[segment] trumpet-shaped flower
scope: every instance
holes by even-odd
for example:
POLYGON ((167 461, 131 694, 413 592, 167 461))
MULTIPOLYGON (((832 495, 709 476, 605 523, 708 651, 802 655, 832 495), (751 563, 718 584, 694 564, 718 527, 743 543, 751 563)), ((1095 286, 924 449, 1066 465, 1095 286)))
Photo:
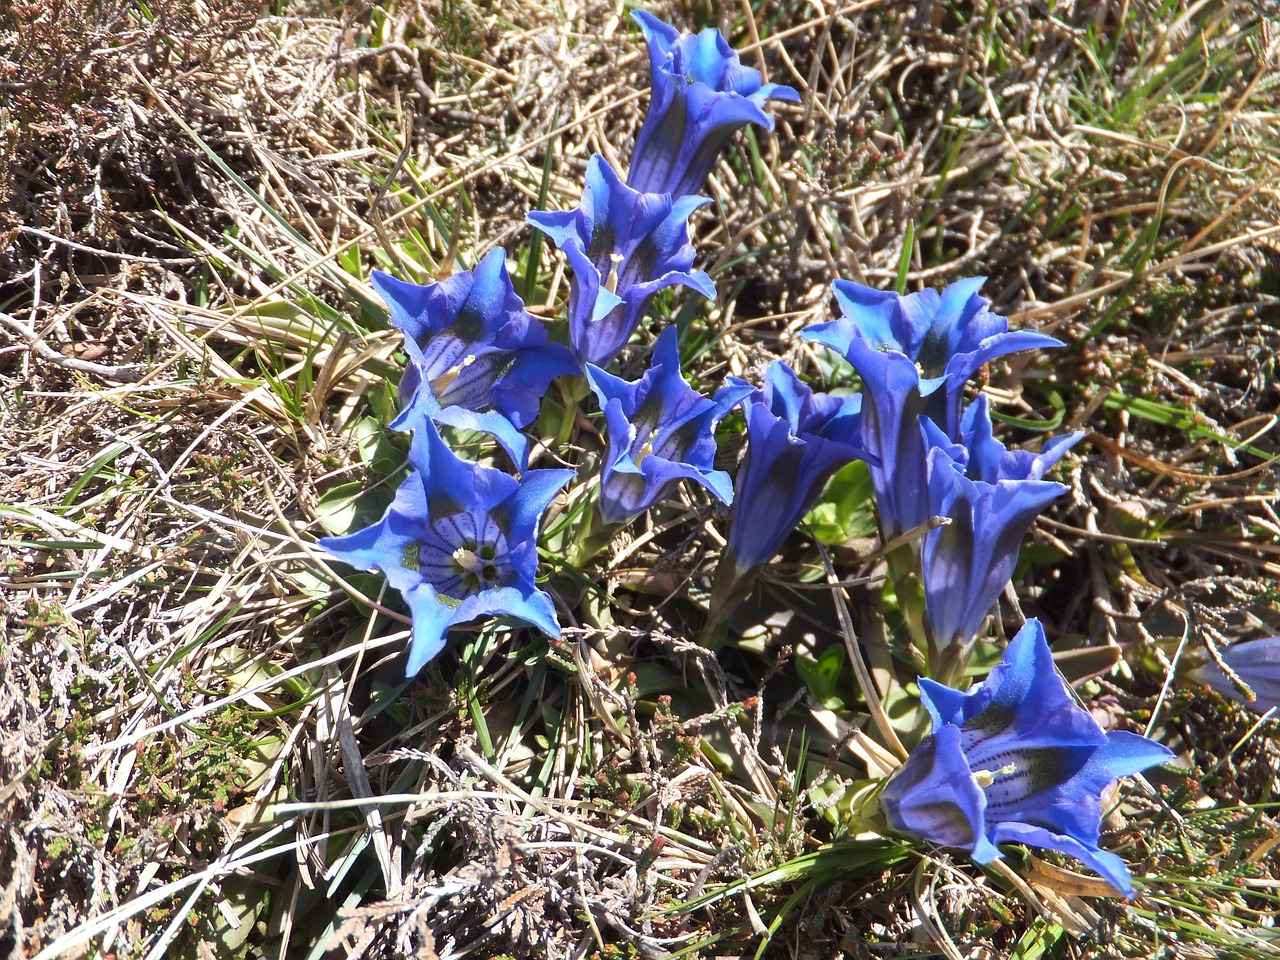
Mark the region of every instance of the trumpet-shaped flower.
POLYGON ((978 293, 984 278, 972 278, 954 283, 940 293, 930 290, 904 295, 874 289, 847 281, 835 281, 832 288, 843 314, 836 320, 808 328, 803 335, 841 353, 863 379, 863 444, 878 462, 871 467, 882 531, 887 538, 915 528, 930 519, 925 481, 928 450, 919 426, 921 415, 932 419, 949 439, 958 440, 964 384, 985 362, 1013 352, 1062 345, 1056 339, 1030 331, 1008 331, 1006 319, 990 312, 989 302, 978 293))
POLYGON ((964 412, 960 444, 952 444, 930 420, 921 429, 928 450, 928 514, 950 518, 950 523, 925 534, 920 556, 925 603, 926 627, 934 653, 957 647, 956 655, 963 656, 1013 573, 1022 540, 1036 516, 1068 487, 1041 478, 1082 435, 1070 434, 1048 441, 1040 453, 1007 450, 994 436, 986 396, 979 396, 964 412))
POLYGON ((736 480, 733 518, 728 541, 737 576, 769 560, 778 551, 788 534, 798 525, 834 471, 864 454, 860 447, 859 402, 856 396, 839 398, 810 390, 784 362, 775 361, 768 369, 763 390, 757 390, 746 406, 748 448, 736 480))
POLYGON ((967 851, 977 863, 989 863, 1001 856, 996 844, 1015 842, 1067 853, 1089 866, 1126 897, 1132 896, 1133 886, 1126 865, 1117 855, 1099 848, 1102 795, 1114 781, 1172 758, 1166 747, 1131 732, 1103 732, 1087 710, 1078 705, 1056 669, 1040 623, 1031 619, 1010 642, 1001 661, 982 682, 964 692, 921 678, 921 698, 932 719, 932 730, 885 786, 881 800, 888 822, 897 831, 967 851))
POLYGON ((641 321, 654 295, 661 289, 676 285, 688 287, 711 299, 716 295, 713 283, 704 272, 691 270, 695 254, 689 239, 687 218, 708 199, 639 192, 623 183, 611 166, 598 153, 589 160, 581 205, 574 211, 529 213, 526 220, 549 237, 565 254, 573 270, 569 296, 569 343, 580 363, 605 367, 617 357, 641 321))
POLYGON ((627 182, 635 189, 651 193, 669 193, 677 197, 700 193, 728 137, 749 122, 772 131, 775 122, 763 108, 767 100, 799 102, 799 94, 790 87, 763 82, 759 71, 742 65, 738 56, 719 32, 709 27, 695 35, 684 35, 645 11, 634 11, 632 16, 639 25, 648 44, 651 66, 651 100, 646 118, 636 142, 627 182))
POLYGON ((1221 652, 1222 661, 1246 684, 1253 696, 1252 701, 1246 692, 1240 689, 1223 670, 1210 660, 1192 672, 1192 678, 1207 684, 1222 695, 1236 700, 1257 711, 1280 710, 1280 637, 1271 637, 1231 645, 1221 652))
POLYGON ((400 385, 401 412, 391 427, 406 430, 425 420, 494 435, 521 470, 526 465, 529 440, 519 431, 535 418, 550 381, 561 374, 579 372, 566 347, 547 342, 547 333, 540 321, 530 315, 515 292, 505 266, 505 251, 496 248, 474 268, 429 285, 417 285, 375 270, 372 285, 388 305, 391 324, 403 332, 409 361, 400 385))
POLYGON ((655 503, 671 496, 679 482, 686 477, 699 483, 726 506, 734 497, 730 475, 712 468, 716 449, 713 433, 718 420, 753 391, 749 385, 741 382, 721 388, 711 400, 695 392, 681 376, 676 327, 668 327, 657 340, 649 370, 638 381, 628 382, 589 364, 586 375, 604 410, 608 445, 602 469, 600 506, 601 516, 610 523, 627 522, 655 503))
POLYGON ((322 538, 318 545, 335 558, 357 568, 383 571, 389 584, 402 594, 412 614, 412 636, 406 673, 411 677, 441 651, 448 628, 480 618, 504 615, 523 620, 555 638, 560 630, 551 596, 536 588, 537 532, 545 508, 574 474, 569 470, 527 470, 520 480, 494 469, 463 460, 452 453, 429 420, 422 423, 415 434, 409 457, 411 470, 381 520, 350 535, 322 538))

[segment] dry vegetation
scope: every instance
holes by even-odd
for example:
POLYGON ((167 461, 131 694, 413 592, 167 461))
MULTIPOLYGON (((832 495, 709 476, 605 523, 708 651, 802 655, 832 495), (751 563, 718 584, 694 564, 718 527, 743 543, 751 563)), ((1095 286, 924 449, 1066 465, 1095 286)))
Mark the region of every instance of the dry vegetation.
MULTIPOLYGON (((803 104, 780 110, 777 136, 741 135, 716 176, 697 240, 721 300, 690 319, 706 347, 692 373, 755 376, 777 355, 819 381, 836 374, 794 331, 828 315, 831 278, 930 286, 977 273, 1012 324, 1054 332, 1068 349, 991 370, 988 389, 1018 443, 1052 428, 1089 431, 1068 461, 1073 492, 1039 524, 1006 614, 1041 614, 1064 646, 1122 647, 1131 655, 1089 689, 1118 722, 1152 721, 1195 776, 1135 784, 1107 842, 1153 882, 1136 904, 1088 897, 1096 889, 1033 857, 988 875, 944 854, 845 842, 833 785, 867 776, 840 716, 815 701, 798 661, 841 642, 829 593, 797 586, 818 552, 798 541, 749 616, 765 626, 717 659, 692 644, 716 538, 686 534, 689 517, 718 522, 692 500, 632 531, 586 577, 551 565, 552 587, 580 618, 551 649, 536 634, 465 630, 419 680, 402 680, 406 619, 377 576, 338 577, 309 547, 328 517, 384 504, 403 445, 386 433, 398 349, 365 278, 375 265, 424 281, 506 245, 537 310, 551 317, 567 286, 553 250, 528 277, 529 207, 574 204, 589 154, 625 159, 644 110, 648 66, 637 34, 616 3, 399 0, 365 3, 223 0, 0 1, 0 946, 17 956, 238 957, 750 955, 777 918, 769 956, 1274 956, 1276 723, 1172 682, 1173 659, 1209 645, 1280 632, 1277 484, 1280 318, 1280 33, 1246 2, 899 3, 888 0, 662 5, 677 24, 720 23, 749 61, 806 93, 803 104), (770 869, 750 890, 725 885, 770 869)), ((873 573, 858 539, 832 550, 841 577, 873 573)))

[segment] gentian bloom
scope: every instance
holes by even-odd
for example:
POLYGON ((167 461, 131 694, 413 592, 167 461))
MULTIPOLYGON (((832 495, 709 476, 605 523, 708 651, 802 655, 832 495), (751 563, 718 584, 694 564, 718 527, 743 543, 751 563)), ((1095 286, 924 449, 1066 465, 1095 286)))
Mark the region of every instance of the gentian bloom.
POLYGON ((576 210, 559 212, 534 211, 526 215, 529 222, 548 236, 565 254, 573 270, 569 299, 569 343, 578 361, 604 367, 615 359, 638 326, 654 295, 661 289, 676 285, 686 286, 711 299, 716 295, 713 283, 704 272, 691 270, 695 254, 689 239, 687 218, 708 199, 697 197, 672 198, 669 194, 641 193, 624 184, 610 165, 598 153, 589 160, 581 204, 576 210))
POLYGON ((1128 898, 1134 886, 1121 858, 1099 848, 1102 795, 1115 780, 1171 759, 1171 751, 1150 739, 1128 732, 1103 732, 1088 711, 1079 706, 1057 672, 1040 623, 1031 619, 1015 636, 988 677, 965 693, 921 677, 921 698, 932 719, 932 730, 885 786, 880 802, 892 829, 967 851, 976 862, 986 864, 1002 856, 996 844, 1014 842, 1060 851, 1081 860, 1128 898))
POLYGON ((746 123, 754 123, 772 131, 775 121, 762 108, 769 99, 798 102, 799 94, 790 87, 764 82, 758 70, 741 65, 739 58, 719 32, 709 27, 694 36, 684 35, 645 11, 632 11, 645 37, 651 61, 651 100, 645 121, 637 138, 627 182, 637 190, 652 193, 669 193, 677 197, 700 193, 726 140, 746 123))
POLYGON ((410 606, 413 626, 406 676, 414 675, 443 648, 448 628, 480 618, 505 615, 526 621, 554 638, 560 630, 551 596, 536 588, 537 532, 545 508, 574 474, 569 470, 530 470, 518 480, 500 471, 460 459, 450 451, 430 421, 424 421, 415 433, 408 460, 412 468, 383 517, 371 526, 346 536, 320 538, 318 545, 335 558, 359 569, 379 569, 410 606))
POLYGON ((1040 453, 1006 449, 993 435, 987 398, 981 395, 966 409, 961 426, 961 444, 952 444, 930 420, 920 428, 926 444, 932 447, 928 453, 927 513, 948 518, 952 521, 925 534, 920 556, 925 605, 925 625, 934 654, 956 646, 953 656, 963 657, 1013 573, 1022 540, 1036 516, 1068 487, 1041 478, 1081 436, 1078 432, 1048 441, 1040 453))
POLYGON ((783 361, 774 361, 767 371, 764 385, 746 405, 748 452, 739 470, 735 487, 734 513, 728 541, 737 576, 769 560, 778 551, 788 534, 798 525, 834 471, 864 455, 857 441, 860 435, 858 396, 839 398, 810 390, 783 361))
POLYGON ((600 509, 602 518, 611 523, 626 523, 655 503, 671 496, 682 478, 694 479, 725 505, 733 500, 732 480, 727 473, 712 468, 716 449, 713 432, 719 420, 754 389, 741 382, 721 388, 711 400, 695 392, 681 376, 676 327, 667 327, 655 343, 650 369, 637 381, 630 383, 589 364, 586 376, 604 411, 608 446, 602 467, 600 509))
POLYGON ((843 315, 837 320, 808 328, 803 335, 841 353, 863 380, 863 445, 877 460, 871 464, 882 533, 888 539, 915 528, 930 519, 925 486, 927 448, 918 423, 922 415, 932 419, 949 439, 958 440, 964 384, 985 362, 1013 352, 1062 345, 1056 339, 1030 331, 1008 331, 1006 319, 990 312, 988 301, 977 293, 985 278, 971 278, 949 285, 941 294, 931 289, 905 296, 839 280, 832 287, 843 315))
POLYGON ((1231 645, 1221 652, 1222 660, 1247 685, 1254 696, 1253 701, 1211 660, 1192 672, 1191 676, 1200 682, 1205 683, 1221 694, 1244 704, 1257 711, 1280 710, 1280 637, 1271 637, 1231 645))
POLYGON ((429 285, 408 283, 376 270, 372 278, 374 287, 388 306, 392 325, 403 332, 409 363, 400 384, 401 413, 392 424, 393 429, 409 429, 423 419, 493 435, 522 470, 527 462, 529 440, 518 431, 534 420, 550 381, 561 374, 578 372, 577 364, 564 346, 547 342, 547 333, 541 322, 529 314, 515 291, 505 267, 505 251, 496 248, 474 268, 429 285))

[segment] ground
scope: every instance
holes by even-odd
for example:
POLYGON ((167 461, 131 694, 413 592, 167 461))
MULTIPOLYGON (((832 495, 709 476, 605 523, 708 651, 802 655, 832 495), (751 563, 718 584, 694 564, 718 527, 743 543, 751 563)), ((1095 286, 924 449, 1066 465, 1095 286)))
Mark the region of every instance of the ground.
MULTIPOLYGON (((592 152, 624 165, 647 102, 649 60, 620 3, 424 0, 355 3, 225 0, 0 1, 0 944, 22 957, 729 956, 1274 956, 1277 723, 1184 680, 1179 665, 1235 642, 1280 633, 1277 484, 1280 318, 1280 33, 1264 7, 1246 2, 834 3, 653 4, 681 28, 719 26, 749 64, 802 92, 801 104, 776 108, 777 130, 739 133, 713 177, 694 240, 719 298, 665 298, 645 341, 673 314, 699 345, 685 372, 704 391, 728 373, 754 380, 779 356, 816 384, 845 389, 850 377, 796 332, 832 316, 831 279, 919 289, 974 275, 1011 326, 1050 332, 1067 346, 991 365, 983 381, 1010 443, 1034 446, 1048 433, 1085 432, 1056 475, 1072 489, 1037 522, 995 626, 1008 635, 1030 614, 1045 620, 1066 671, 1105 726, 1147 731, 1179 754, 1173 766, 1123 785, 1104 835, 1146 885, 1133 903, 1106 895, 1068 859, 1011 853, 1006 869, 983 871, 953 853, 856 836, 851 786, 866 780, 876 752, 848 734, 862 712, 842 651, 875 620, 874 584, 849 587, 847 637, 825 581, 876 575, 874 526, 855 481, 837 478, 805 535, 794 536, 717 655, 696 643, 725 520, 693 493, 638 522, 577 569, 549 548, 542 564, 566 625, 560 641, 494 627, 462 631, 419 678, 403 679, 407 617, 380 577, 326 564, 314 540, 384 507, 404 461, 404 437, 387 430, 404 356, 368 281, 374 267, 427 283, 505 246, 532 312, 560 324, 568 279, 557 251, 534 240, 525 212, 573 207, 592 152)), ((599 427, 562 392, 549 397, 538 427, 575 445, 537 455, 581 463, 599 427)), ((741 422, 720 431, 724 466, 740 455, 741 422)))

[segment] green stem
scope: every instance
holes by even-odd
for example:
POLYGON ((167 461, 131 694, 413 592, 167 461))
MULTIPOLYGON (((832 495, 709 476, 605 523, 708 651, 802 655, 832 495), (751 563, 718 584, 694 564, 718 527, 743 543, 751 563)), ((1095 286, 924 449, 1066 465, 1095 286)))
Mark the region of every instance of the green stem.
POLYGON ((576 570, 582 570, 608 546, 621 525, 606 522, 600 515, 597 503, 584 513, 584 519, 567 551, 567 561, 569 566, 576 570))
POLYGON ((706 621, 699 638, 699 644, 711 650, 719 650, 727 640, 729 632, 729 617, 750 594, 755 582, 755 569, 738 571, 731 551, 726 550, 721 557, 713 583, 706 621))
POLYGON ((902 614, 914 643, 927 653, 927 674, 934 680, 952 686, 961 685, 969 657, 970 648, 958 640, 947 643, 933 636, 926 623, 923 591, 918 572, 918 556, 912 544, 905 544, 890 552, 886 560, 902 614))
POLYGON ((918 558, 912 544, 907 543, 891 551, 886 558, 889 573, 900 608, 913 642, 922 650, 928 651, 930 665, 934 662, 935 652, 925 625, 924 596, 918 573, 918 558))

